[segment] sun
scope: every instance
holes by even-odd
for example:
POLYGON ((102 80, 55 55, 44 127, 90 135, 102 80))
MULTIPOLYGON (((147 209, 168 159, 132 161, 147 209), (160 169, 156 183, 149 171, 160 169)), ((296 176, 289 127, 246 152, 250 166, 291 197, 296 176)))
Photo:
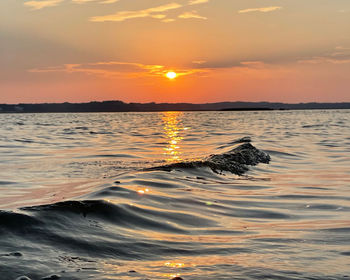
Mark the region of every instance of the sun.
POLYGON ((178 75, 174 72, 172 70, 171 72, 167 72, 165 76, 169 79, 171 79, 171 80, 176 78, 177 76, 178 75))

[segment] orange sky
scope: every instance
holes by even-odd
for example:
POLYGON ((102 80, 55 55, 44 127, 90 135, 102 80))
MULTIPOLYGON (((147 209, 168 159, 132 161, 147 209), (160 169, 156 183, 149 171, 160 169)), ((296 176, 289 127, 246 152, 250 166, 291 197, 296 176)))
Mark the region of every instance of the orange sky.
POLYGON ((350 100, 350 2, 346 0, 310 0, 306 1, 284 0, 151 0, 18 0, 1 0, 0 8, 0 103, 35 102, 75 102, 97 100, 122 100, 128 102, 191 102, 195 103, 225 101, 338 102, 350 100), (167 71, 174 71, 178 73, 177 79, 169 80, 164 76, 167 71))

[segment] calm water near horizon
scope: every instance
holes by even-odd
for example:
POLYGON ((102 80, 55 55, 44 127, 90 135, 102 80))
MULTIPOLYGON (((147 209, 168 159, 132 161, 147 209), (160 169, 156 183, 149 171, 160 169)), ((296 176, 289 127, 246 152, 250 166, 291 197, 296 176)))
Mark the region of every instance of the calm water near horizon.
POLYGON ((109 113, 13 114, 0 114, 0 280, 14 280, 23 274, 31 279, 74 279, 119 279, 123 280, 168 279, 179 276, 185 280, 264 279, 350 279, 350 110, 306 110, 302 111, 109 113), (239 145, 234 141, 247 136, 251 137, 253 146, 271 155, 271 163, 252 166, 246 174, 239 176, 227 172, 217 173, 206 167, 189 169, 174 168, 171 172, 160 170, 146 170, 151 167, 203 159, 211 154, 222 154, 239 145))

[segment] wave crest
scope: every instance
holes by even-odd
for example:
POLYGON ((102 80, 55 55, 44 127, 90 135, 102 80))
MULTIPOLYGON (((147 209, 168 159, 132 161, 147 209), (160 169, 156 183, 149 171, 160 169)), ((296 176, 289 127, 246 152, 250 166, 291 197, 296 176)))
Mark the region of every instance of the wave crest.
POLYGON ((180 162, 161 166, 153 167, 146 170, 159 170, 170 171, 179 168, 185 169, 190 168, 208 167, 217 173, 224 171, 230 172, 234 174, 241 175, 249 170, 248 166, 253 166, 262 163, 268 164, 271 159, 269 155, 263 151, 258 149, 254 146, 248 141, 240 141, 245 143, 227 152, 220 154, 215 154, 210 156, 203 160, 196 161, 180 162))

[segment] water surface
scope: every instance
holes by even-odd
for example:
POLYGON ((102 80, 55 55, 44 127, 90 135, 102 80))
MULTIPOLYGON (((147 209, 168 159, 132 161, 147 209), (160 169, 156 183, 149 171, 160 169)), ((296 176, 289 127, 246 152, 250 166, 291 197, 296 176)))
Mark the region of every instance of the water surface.
POLYGON ((0 245, 0 271, 2 279, 15 279, 22 274, 36 280, 53 274, 64 279, 167 279, 177 276, 188 279, 350 279, 350 274, 350 110, 345 110, 312 111, 112 113, 76 114, 0 114, 0 245), (271 154, 271 164, 259 164, 242 176, 226 173, 218 174, 207 168, 175 169, 170 172, 147 168, 185 161, 200 160, 212 154, 221 154, 236 146, 235 140, 251 136, 253 146, 271 154))

